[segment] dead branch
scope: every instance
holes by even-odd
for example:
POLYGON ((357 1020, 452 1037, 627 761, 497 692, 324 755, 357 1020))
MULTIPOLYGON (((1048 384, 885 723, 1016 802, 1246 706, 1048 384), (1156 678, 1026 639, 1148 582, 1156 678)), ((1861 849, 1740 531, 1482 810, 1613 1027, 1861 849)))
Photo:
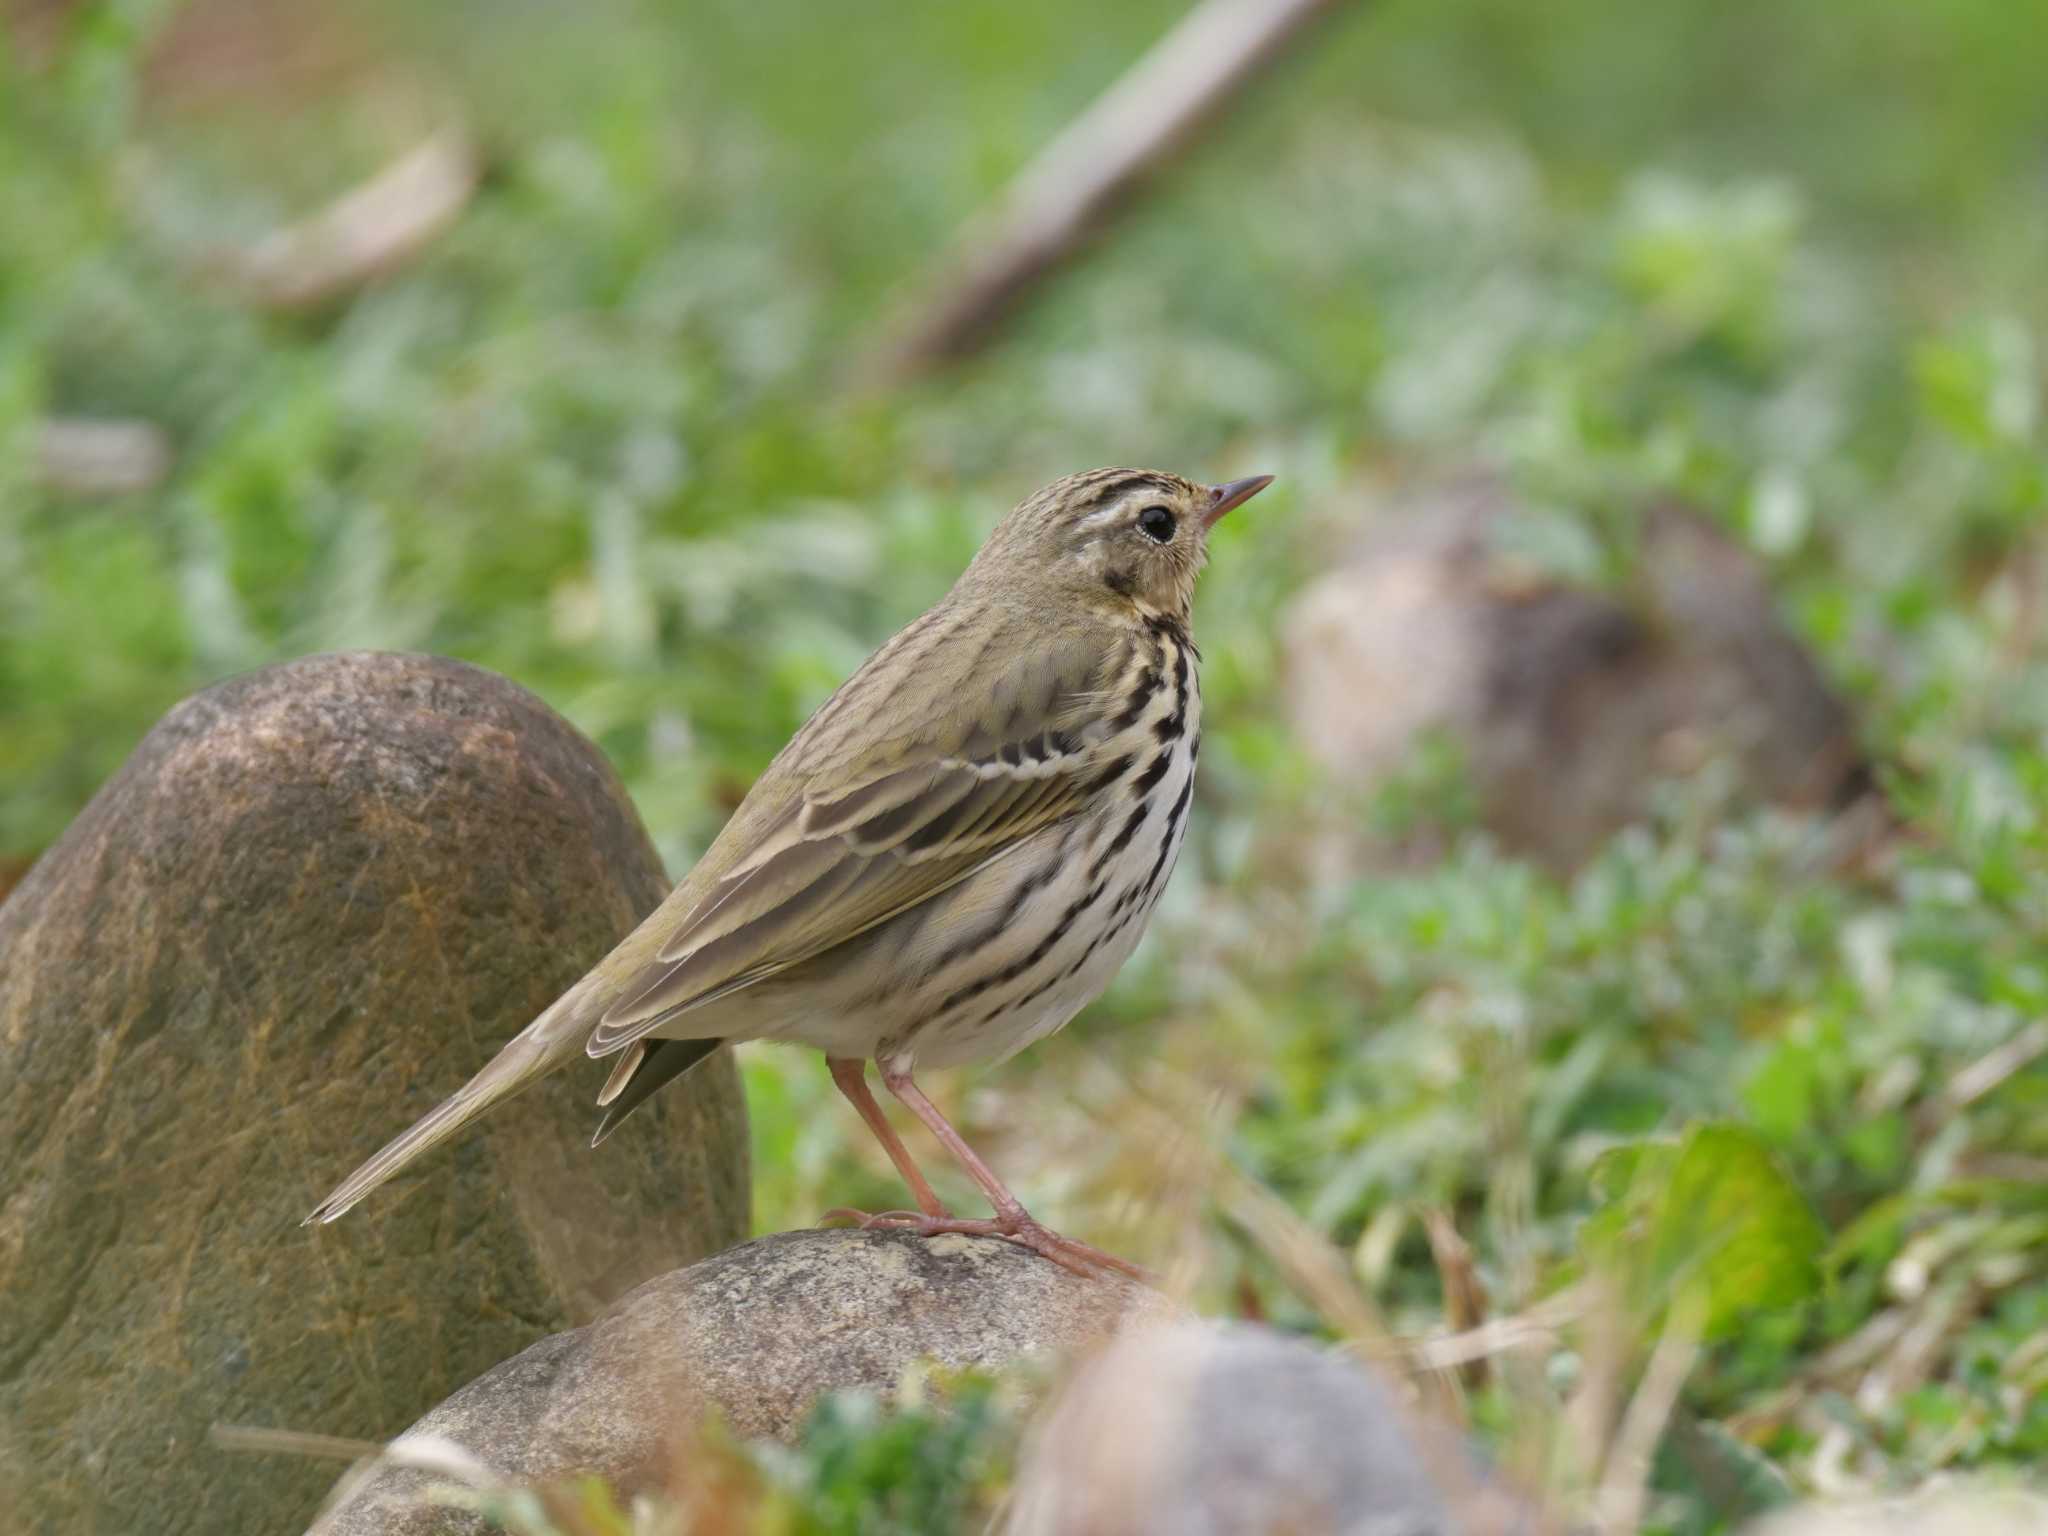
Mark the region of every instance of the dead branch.
POLYGON ((1340 0, 1205 0, 1039 154, 994 205, 972 222, 922 291, 936 293, 876 348, 866 377, 897 381, 975 352, 1026 289, 1074 251, 1097 224, 1124 201, 1139 181, 1179 149, 1314 20, 1337 7, 1340 0))
POLYGON ((137 420, 52 417, 39 421, 34 428, 34 477, 39 483, 65 494, 84 496, 109 496, 144 491, 158 483, 168 471, 173 453, 165 433, 151 422, 137 420))
POLYGON ((308 218, 271 233, 250 248, 224 257, 218 265, 223 279, 247 301, 263 309, 294 310, 315 306, 401 267, 453 223, 472 194, 480 175, 480 157, 467 135, 453 128, 438 132, 357 187, 308 218))
POLYGON ((2048 1019, 2036 1019, 2009 1040, 1955 1073, 1941 1093, 1927 1103, 1916 1118, 1915 1129, 1924 1137, 1932 1136, 1948 1119, 1990 1093, 2048 1051, 2048 1019))

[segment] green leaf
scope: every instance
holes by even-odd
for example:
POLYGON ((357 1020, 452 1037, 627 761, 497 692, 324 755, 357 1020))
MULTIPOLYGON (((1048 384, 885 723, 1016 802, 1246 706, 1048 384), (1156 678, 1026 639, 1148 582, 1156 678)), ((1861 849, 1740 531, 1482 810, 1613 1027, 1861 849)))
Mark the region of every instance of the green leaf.
POLYGON ((1621 1279, 1625 1292, 1642 1312, 1659 1313, 1682 1295, 1699 1308, 1706 1338, 1736 1335, 1753 1313, 1795 1305, 1818 1293, 1826 1234, 1760 1135, 1747 1127, 1710 1121, 1693 1127, 1677 1142, 1642 1143, 1609 1151, 1594 1165, 1592 1182, 1606 1202, 1582 1228, 1581 1245, 1589 1261, 1621 1279))

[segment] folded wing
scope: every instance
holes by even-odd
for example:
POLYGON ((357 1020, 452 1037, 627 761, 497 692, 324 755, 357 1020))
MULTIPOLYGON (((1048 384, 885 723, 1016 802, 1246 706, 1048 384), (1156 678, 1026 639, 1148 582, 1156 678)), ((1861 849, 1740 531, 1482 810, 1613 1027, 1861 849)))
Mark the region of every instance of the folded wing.
MULTIPOLYGON (((961 687, 912 691, 930 702, 920 713, 887 696, 867 710, 823 708, 808 729, 854 720, 880 726, 872 741, 792 742, 788 792, 750 817, 744 807, 729 830, 740 845, 715 848, 706 862, 719 868, 650 960, 631 976, 592 1032, 585 1047, 593 1057, 617 1052, 682 1013, 826 952, 951 887, 1088 804, 1090 783, 1101 771, 1102 712, 1091 707, 1110 660, 1079 640, 1021 648, 999 678, 960 678, 961 687), (957 713, 963 697, 989 701, 976 716, 957 713)), ((858 673, 842 693, 863 683, 858 673)))

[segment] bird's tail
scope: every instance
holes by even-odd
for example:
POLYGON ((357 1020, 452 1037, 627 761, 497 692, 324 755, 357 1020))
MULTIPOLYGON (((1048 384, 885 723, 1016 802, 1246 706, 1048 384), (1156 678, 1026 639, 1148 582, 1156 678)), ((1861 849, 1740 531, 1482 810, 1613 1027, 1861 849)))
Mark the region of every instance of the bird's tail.
POLYGON ((379 1151, 332 1191, 305 1219, 304 1224, 332 1222, 414 1160, 444 1142, 493 1105, 518 1093, 582 1051, 589 1010, 585 1005, 592 987, 587 976, 517 1035, 461 1088, 379 1151))

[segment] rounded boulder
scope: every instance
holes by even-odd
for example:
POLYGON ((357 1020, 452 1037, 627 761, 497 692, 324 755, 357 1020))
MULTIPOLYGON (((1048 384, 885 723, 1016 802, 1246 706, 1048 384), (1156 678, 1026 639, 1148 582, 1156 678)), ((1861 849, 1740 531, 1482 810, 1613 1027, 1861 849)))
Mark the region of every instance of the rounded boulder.
POLYGON ((0 909, 0 1502, 26 1530, 200 1532, 295 1528, 311 1517, 332 1468, 297 1458, 232 1457, 208 1443, 216 1422, 381 1439, 505 1356, 592 1315, 637 1283, 743 1237, 748 1205, 744 1111, 732 1065, 721 1057, 670 1090, 595 1153, 588 1148, 602 1063, 562 1073, 496 1113, 326 1229, 298 1225, 311 1205, 365 1156, 452 1090, 660 901, 668 882, 622 786, 590 743, 524 689, 467 664, 421 656, 344 653, 284 664, 213 686, 170 711, 0 909))
MULTIPOLYGON (((689 1471, 676 1462, 710 1411, 744 1438, 794 1439, 820 1396, 861 1389, 887 1401, 918 1362, 995 1371, 1026 1357, 1069 1354, 1112 1335, 1124 1322, 1179 1315, 1167 1298, 1127 1280, 1082 1279, 1001 1239, 870 1230, 806 1230, 766 1236, 641 1286, 591 1325, 544 1340, 465 1387, 415 1424, 397 1444, 456 1451, 506 1483, 547 1484, 590 1473, 627 1492, 689 1471)), ((433 1485, 448 1479, 399 1459, 347 1477, 311 1536, 463 1536, 488 1529, 480 1518, 432 1495, 433 1485)))

